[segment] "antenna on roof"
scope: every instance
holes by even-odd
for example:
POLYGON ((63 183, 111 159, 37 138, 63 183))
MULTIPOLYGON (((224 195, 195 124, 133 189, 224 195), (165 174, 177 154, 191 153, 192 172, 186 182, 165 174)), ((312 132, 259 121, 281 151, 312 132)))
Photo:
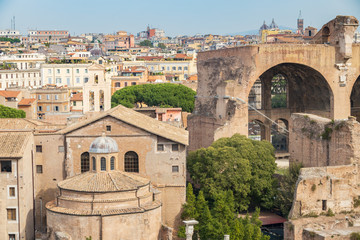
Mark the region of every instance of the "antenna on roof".
POLYGON ((298 19, 301 19, 302 18, 301 14, 301 10, 300 10, 298 19))

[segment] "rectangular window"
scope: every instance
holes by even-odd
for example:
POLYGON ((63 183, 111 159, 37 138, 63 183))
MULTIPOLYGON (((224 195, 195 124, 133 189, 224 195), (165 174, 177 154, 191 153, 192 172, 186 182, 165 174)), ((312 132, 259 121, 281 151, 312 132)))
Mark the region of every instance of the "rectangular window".
POLYGON ((322 210, 324 210, 324 212, 327 208, 327 200, 322 200, 322 210))
POLYGON ((87 83, 88 81, 88 77, 85 77, 84 79, 84 83, 87 83))
POLYGON ((48 84, 52 84, 52 78, 48 78, 48 84))
POLYGON ((50 95, 48 93, 46 96, 47 100, 50 100, 50 95))
POLYGON ((1 172, 12 172, 12 168, 11 161, 0 161, 1 165, 1 172))
POLYGON ((62 79, 60 78, 56 78, 56 83, 62 83, 62 79))
POLYGON ((79 73, 79 69, 76 69, 76 73, 79 73))
POLYGON ((9 192, 8 193, 10 198, 15 198, 16 196, 16 194, 15 187, 10 187, 8 188, 9 192))
POLYGON ((109 125, 106 126, 106 131, 111 131, 111 126, 109 125))
POLYGON ((14 208, 8 208, 7 211, 7 220, 10 221, 16 221, 16 209, 14 208))
POLYGON ((38 106, 38 111, 42 111, 42 106, 38 106))
POLYGON ((171 69, 175 71, 176 69, 176 67, 171 67, 173 68, 171 69))
POLYGON ((80 78, 78 76, 76 79, 76 83, 80 83, 80 78))
POLYGON ((38 100, 41 100, 41 95, 38 95, 38 100))
POLYGON ((179 145, 177 144, 172 144, 172 151, 179 151, 179 145))
POLYGON ((60 74, 60 69, 57 69, 57 73, 60 74))
POLYGON ((51 69, 48 69, 48 74, 51 74, 51 69))
POLYGON ((184 67, 184 70, 187 71, 188 69, 188 67, 184 67))
POLYGON ((8 237, 9 235, 9 240, 16 240, 16 238, 15 234, 9 234, 8 237))
POLYGON ((164 151, 164 144, 157 144, 157 151, 164 151))
POLYGON ((59 111, 59 107, 58 106, 54 106, 54 111, 57 112, 59 111))
POLYGON ((73 106, 76 106, 76 101, 73 101, 73 106))
POLYGON ((85 73, 88 73, 88 69, 85 69, 85 73))
POLYGON ((70 86, 70 78, 67 78, 67 85, 70 86))
POLYGON ((42 152, 42 145, 36 145, 36 152, 42 152))
POLYGON ((173 173, 178 172, 179 172, 179 166, 172 166, 172 171, 173 173))
POLYGON ((64 152, 64 146, 58 146, 58 152, 64 152))
POLYGON ((136 82, 132 82, 131 85, 134 85, 132 86, 136 85, 136 82))
POLYGON ((58 100, 58 95, 56 93, 55 97, 55 100, 58 100))
POLYGON ((70 69, 67 69, 66 72, 68 75, 70 73, 70 69))
POLYGON ((46 109, 47 112, 51 111, 50 110, 50 106, 47 106, 46 109))
POLYGON ((41 165, 36 165, 36 173, 43 173, 43 166, 41 165))
POLYGON ((178 70, 182 70, 182 67, 178 67, 178 70))

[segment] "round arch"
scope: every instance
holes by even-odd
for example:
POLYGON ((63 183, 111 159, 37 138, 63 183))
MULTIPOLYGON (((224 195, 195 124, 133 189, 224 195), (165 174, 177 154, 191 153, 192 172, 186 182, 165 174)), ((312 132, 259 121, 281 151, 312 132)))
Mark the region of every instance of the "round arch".
POLYGON ((271 127, 271 142, 277 152, 288 152, 288 144, 289 140, 288 127, 288 122, 286 119, 280 118, 276 120, 275 120, 271 127))
POLYGON ((351 116, 355 116, 359 122, 360 118, 360 74, 353 84, 350 96, 351 112, 351 116))

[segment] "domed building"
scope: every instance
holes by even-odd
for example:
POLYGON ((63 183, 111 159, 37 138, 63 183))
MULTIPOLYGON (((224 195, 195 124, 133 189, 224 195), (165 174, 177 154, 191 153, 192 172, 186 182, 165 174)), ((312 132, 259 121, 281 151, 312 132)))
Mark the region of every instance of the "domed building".
POLYGON ((51 239, 56 239, 62 237, 61 239, 84 239, 91 236, 92 240, 109 239, 136 240, 135 239, 157 240, 159 236, 161 225, 161 202, 160 192, 153 188, 149 180, 131 173, 125 172, 119 170, 119 162, 117 158, 119 150, 118 145, 114 139, 103 135, 95 139, 90 145, 89 154, 90 171, 75 176, 58 183, 59 193, 55 200, 46 204, 48 233, 51 239))

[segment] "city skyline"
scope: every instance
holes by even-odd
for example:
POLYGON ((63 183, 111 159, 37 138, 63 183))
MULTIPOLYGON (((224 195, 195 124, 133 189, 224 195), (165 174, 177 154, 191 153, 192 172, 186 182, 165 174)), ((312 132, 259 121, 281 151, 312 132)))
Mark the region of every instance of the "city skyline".
POLYGON ((69 30, 72 36, 84 33, 111 33, 122 30, 135 34, 146 29, 147 25, 165 30, 166 36, 205 34, 210 33, 223 35, 259 29, 264 20, 269 24, 273 17, 277 24, 291 28, 296 28, 296 20, 301 9, 305 27, 310 26, 320 28, 324 22, 331 20, 337 15, 352 15, 360 19, 360 2, 353 0, 346 0, 342 1, 330 0, 289 2, 284 0, 248 2, 228 1, 220 5, 212 0, 205 3, 201 1, 192 2, 188 0, 183 1, 179 4, 162 0, 154 2, 145 1, 131 2, 126 2, 111 0, 102 1, 101 4, 82 0, 76 2, 67 0, 59 1, 36 0, 32 1, 16 0, 0 0, 0 29, 11 29, 11 19, 14 15, 16 19, 16 29, 26 35, 28 30, 36 29, 41 30, 55 29, 62 30, 69 30), (279 11, 279 6, 285 10, 279 11), (41 14, 36 14, 39 9, 41 14))

